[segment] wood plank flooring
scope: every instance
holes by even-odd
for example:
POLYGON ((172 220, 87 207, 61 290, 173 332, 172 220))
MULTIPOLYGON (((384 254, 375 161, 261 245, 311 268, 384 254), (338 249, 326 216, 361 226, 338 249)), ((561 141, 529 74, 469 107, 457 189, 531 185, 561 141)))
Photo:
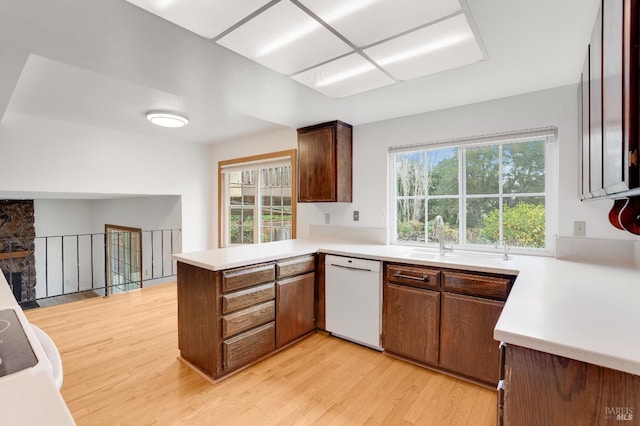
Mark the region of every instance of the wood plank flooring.
POLYGON ((262 362, 215 384, 211 384, 178 360, 176 296, 176 284, 172 283, 146 288, 138 291, 26 311, 29 320, 43 329, 54 339, 61 353, 64 370, 63 396, 78 425, 156 425, 295 425, 318 424, 349 425, 372 424, 414 425, 496 425, 496 395, 493 391, 406 363, 369 349, 332 337, 317 333, 262 362))

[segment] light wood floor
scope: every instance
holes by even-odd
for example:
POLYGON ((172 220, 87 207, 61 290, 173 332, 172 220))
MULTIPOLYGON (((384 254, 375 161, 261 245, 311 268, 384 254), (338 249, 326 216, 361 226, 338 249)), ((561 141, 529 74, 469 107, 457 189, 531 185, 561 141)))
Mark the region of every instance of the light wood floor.
POLYGON ((416 425, 446 424, 457 425, 496 425, 496 392, 406 363, 369 349, 318 333, 256 365, 215 384, 210 383, 178 361, 177 336, 176 284, 165 284, 133 292, 31 310, 26 313, 29 320, 50 334, 61 352, 64 370, 63 396, 78 425, 147 424, 219 425, 377 424, 416 425))

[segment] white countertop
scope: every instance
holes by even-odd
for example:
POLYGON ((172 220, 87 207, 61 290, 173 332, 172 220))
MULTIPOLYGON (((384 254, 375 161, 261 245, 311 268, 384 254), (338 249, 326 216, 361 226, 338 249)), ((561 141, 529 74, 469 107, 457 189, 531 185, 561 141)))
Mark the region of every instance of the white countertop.
POLYGON ((177 261, 212 270, 220 270, 316 252, 433 266, 517 275, 516 281, 494 331, 494 339, 501 341, 630 373, 640 376, 640 333, 636 330, 640 323, 640 270, 635 268, 612 267, 565 261, 544 257, 513 255, 506 262, 501 255, 464 252, 456 252, 419 258, 413 257, 411 247, 391 245, 354 244, 324 240, 291 240, 264 244, 236 247, 173 255, 177 261))
POLYGON ((36 336, 21 308, 16 301, 3 274, 0 274, 0 309, 14 309, 38 361, 35 366, 0 378, 0 420, 1 424, 26 426, 47 425, 57 426, 70 425, 76 425, 61 395, 55 386, 51 374, 52 367, 42 346, 36 336))

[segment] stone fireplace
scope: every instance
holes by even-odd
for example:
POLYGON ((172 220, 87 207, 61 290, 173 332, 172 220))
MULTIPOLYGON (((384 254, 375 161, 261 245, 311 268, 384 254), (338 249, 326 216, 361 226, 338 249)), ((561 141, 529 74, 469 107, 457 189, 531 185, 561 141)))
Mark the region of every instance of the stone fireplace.
POLYGON ((19 302, 32 301, 36 298, 35 288, 36 284, 36 277, 34 248, 35 238, 34 215, 34 207, 33 200, 0 200, 0 268, 12 289, 14 295, 19 302))

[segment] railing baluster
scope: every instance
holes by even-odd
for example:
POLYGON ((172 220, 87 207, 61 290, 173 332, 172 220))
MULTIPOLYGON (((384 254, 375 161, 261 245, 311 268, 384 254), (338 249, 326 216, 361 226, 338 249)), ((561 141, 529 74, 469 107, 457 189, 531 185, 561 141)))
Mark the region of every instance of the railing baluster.
POLYGON ((62 293, 64 296, 66 290, 65 285, 65 276, 64 247, 64 236, 61 236, 61 258, 62 266, 61 264, 62 282, 62 293))
POLYGON ((153 235, 154 237, 154 231, 152 230, 150 231, 151 243, 151 279, 154 279, 155 275, 154 270, 154 255, 155 251, 154 240, 153 235))
POLYGON ((77 292, 80 292, 80 256, 79 239, 80 235, 76 235, 76 248, 77 278, 77 292))

